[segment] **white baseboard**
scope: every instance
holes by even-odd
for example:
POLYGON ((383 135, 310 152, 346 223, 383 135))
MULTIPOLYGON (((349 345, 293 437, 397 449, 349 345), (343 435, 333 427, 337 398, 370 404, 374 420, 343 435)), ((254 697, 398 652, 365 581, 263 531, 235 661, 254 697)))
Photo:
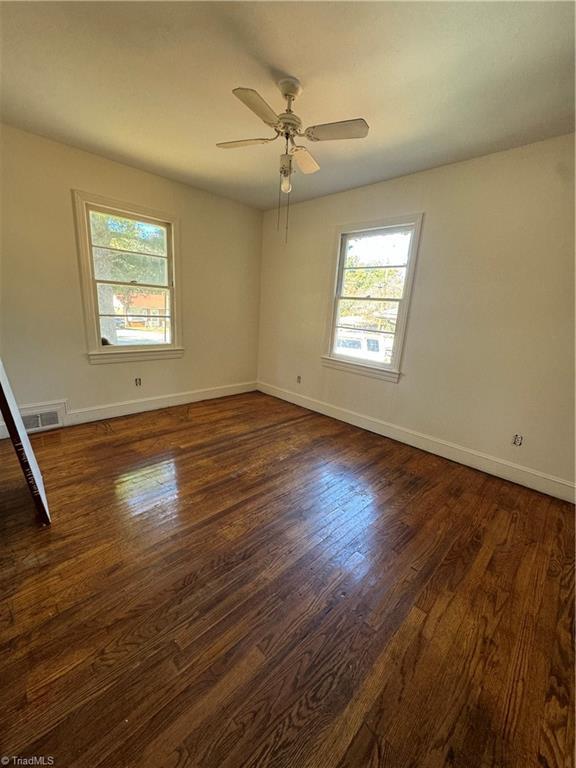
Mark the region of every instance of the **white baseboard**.
MULTIPOLYGON (((67 401, 57 401, 65 403, 64 426, 68 426, 153 410, 205 400, 245 393, 256 390, 256 382, 243 382, 235 384, 219 386, 172 394, 119 402, 98 406, 76 409, 70 409, 67 401)), ((42 403, 20 406, 21 410, 37 409, 50 404, 42 403)), ((5 425, 0 422, 0 439, 8 436, 5 425)))
POLYGON ((68 410, 66 416, 66 425, 72 425, 105 419, 179 405, 254 391, 257 387, 255 382, 244 382, 235 384, 219 386, 148 398, 138 399, 85 408, 68 410))
POLYGON ((429 452, 558 498, 574 503, 576 486, 573 482, 520 465, 447 441, 349 410, 259 381, 256 388, 262 392, 376 433, 413 446, 429 452))
MULTIPOLYGON (((66 400, 65 425, 73 425, 211 399, 244 393, 257 390, 323 414, 457 462, 567 501, 574 503, 576 490, 573 482, 520 465, 447 441, 377 419, 262 382, 243 382, 167 395, 126 401, 80 409, 70 409, 66 400)), ((0 421, 0 439, 9 437, 5 426, 0 421)), ((22 409, 37 408, 51 403, 39 403, 22 406, 22 409)))

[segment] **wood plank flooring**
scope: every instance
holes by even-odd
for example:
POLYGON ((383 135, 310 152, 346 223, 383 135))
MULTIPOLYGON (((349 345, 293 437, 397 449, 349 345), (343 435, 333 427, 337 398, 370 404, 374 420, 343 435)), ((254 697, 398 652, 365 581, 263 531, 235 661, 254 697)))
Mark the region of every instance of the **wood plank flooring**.
POLYGON ((53 517, 52 529, 39 529, 8 441, 0 442, 0 682, 0 755, 53 756, 57 768, 112 768, 380 768, 569 768, 574 765, 573 603, 574 597, 574 509, 568 504, 259 393, 251 393, 35 435, 33 442, 45 479, 53 517))

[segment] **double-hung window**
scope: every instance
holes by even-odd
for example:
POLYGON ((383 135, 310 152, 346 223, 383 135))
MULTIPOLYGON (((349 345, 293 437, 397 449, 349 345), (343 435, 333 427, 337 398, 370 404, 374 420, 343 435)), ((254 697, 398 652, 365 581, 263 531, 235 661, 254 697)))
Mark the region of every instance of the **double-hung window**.
POLYGON ((339 258, 330 334, 330 348, 323 361, 328 365, 396 381, 398 380, 421 221, 420 215, 368 226, 344 228, 339 233, 339 258))
POLYGON ((168 216, 75 192, 89 358, 93 362, 115 362, 178 355, 182 351, 178 344, 178 332, 175 309, 174 250, 174 222, 168 216))

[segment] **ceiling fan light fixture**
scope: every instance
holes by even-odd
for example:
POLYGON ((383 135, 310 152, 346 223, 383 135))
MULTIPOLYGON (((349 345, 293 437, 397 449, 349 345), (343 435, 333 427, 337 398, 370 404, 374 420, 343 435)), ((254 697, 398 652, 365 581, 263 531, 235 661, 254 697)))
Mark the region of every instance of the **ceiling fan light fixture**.
POLYGON ((292 157, 289 153, 281 154, 280 163, 280 187, 282 192, 288 194, 291 192, 292 157))

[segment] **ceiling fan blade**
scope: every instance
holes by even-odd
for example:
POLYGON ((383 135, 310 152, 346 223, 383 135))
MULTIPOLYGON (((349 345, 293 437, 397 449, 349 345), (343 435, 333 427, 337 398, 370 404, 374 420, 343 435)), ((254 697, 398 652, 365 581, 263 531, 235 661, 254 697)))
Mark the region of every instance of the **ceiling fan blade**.
POLYGON ((305 136, 312 141, 320 141, 359 138, 363 138, 368 134, 369 128, 367 123, 363 118, 324 124, 308 127, 305 132, 305 136))
POLYGON ((245 88, 235 88, 232 93, 267 124, 275 127, 278 123, 278 116, 261 96, 258 92, 253 89, 245 88))
POLYGON ((249 139, 226 142, 217 143, 216 147, 228 149, 254 145, 264 144, 275 140, 277 136, 273 138, 261 138, 249 139))
POLYGON ((290 152, 294 157, 299 169, 305 174, 312 174, 320 170, 320 166, 311 154, 305 147, 296 146, 291 149, 290 152))

